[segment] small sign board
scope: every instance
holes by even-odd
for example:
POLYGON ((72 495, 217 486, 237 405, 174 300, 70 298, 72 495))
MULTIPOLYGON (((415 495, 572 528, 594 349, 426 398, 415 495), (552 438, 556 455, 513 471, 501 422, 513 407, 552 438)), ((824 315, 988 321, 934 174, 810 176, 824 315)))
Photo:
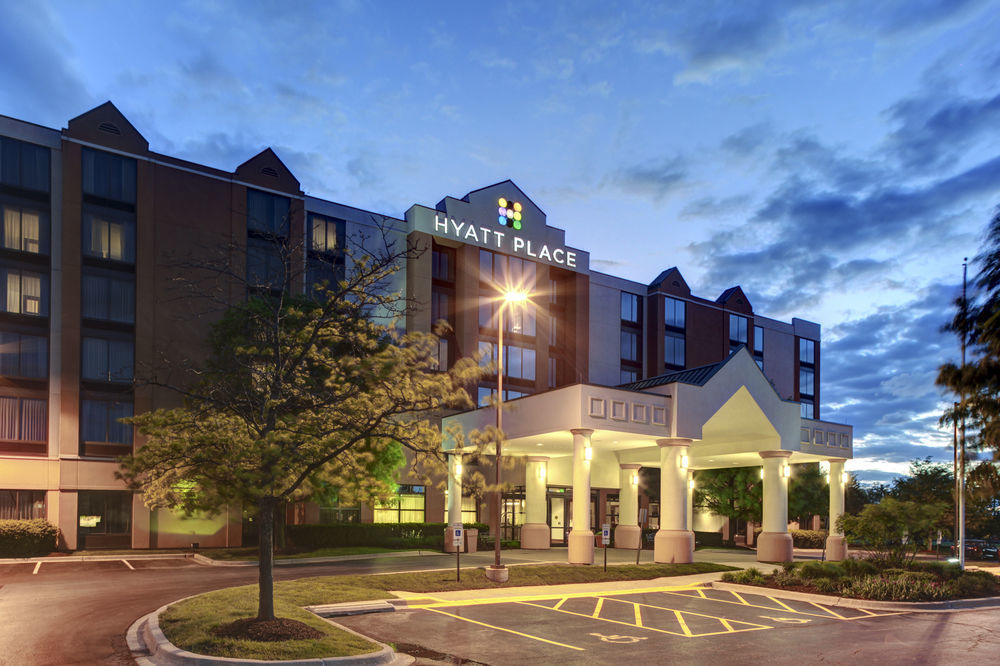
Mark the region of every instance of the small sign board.
POLYGON ((602 539, 607 542, 610 538, 610 524, 605 522, 602 526, 602 539))
POLYGON ((453 537, 453 546, 460 547, 462 543, 463 529, 461 525, 456 526, 452 523, 451 529, 453 537))
POLYGON ((98 515, 79 515, 79 527, 97 527, 100 522, 102 517, 98 515))

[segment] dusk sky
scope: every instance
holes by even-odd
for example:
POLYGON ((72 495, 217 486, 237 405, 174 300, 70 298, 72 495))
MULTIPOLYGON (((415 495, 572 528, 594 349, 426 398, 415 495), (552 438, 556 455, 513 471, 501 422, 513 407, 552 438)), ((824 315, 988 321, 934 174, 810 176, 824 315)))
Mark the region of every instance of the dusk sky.
POLYGON ((415 202, 426 205, 510 178, 547 213, 549 224, 566 230, 566 243, 591 252, 591 268, 645 283, 675 264, 698 296, 714 299, 727 287, 741 284, 757 313, 786 321, 798 316, 823 325, 821 417, 855 426, 855 459, 847 464, 862 480, 885 480, 905 470, 913 458, 951 462, 951 433, 936 427, 943 406, 952 399, 933 385, 939 364, 958 358, 958 342, 940 330, 960 289, 963 256, 973 258, 1000 191, 1000 3, 957 0, 908 0, 865 2, 454 2, 8 2, 0 5, 0 113, 54 128, 110 99, 149 141, 151 150, 229 170, 271 145, 309 194, 399 217, 415 202))

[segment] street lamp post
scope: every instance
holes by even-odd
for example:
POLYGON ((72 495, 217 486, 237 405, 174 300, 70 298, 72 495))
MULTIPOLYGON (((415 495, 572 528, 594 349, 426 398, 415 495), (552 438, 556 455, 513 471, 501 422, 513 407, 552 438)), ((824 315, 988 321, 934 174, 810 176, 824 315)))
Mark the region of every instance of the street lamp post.
POLYGON ((509 304, 522 303, 528 298, 524 292, 507 291, 503 293, 498 310, 497 382, 496 422, 497 438, 495 445, 495 510, 494 514, 495 536, 495 562, 487 571, 487 577, 496 582, 505 582, 508 578, 509 574, 501 562, 500 552, 502 499, 501 482, 502 428, 503 388, 503 338, 504 326, 503 315, 505 307, 509 304))

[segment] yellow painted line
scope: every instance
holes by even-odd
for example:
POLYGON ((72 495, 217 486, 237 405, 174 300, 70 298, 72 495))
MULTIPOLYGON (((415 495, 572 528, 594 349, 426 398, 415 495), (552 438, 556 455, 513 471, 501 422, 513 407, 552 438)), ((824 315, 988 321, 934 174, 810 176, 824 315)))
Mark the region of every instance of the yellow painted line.
POLYGON ((732 626, 728 620, 724 618, 719 618, 720 621, 723 625, 728 631, 729 632, 735 632, 738 630, 734 630, 732 626))
MULTIPOLYGON (((688 610, 681 610, 639 602, 632 602, 643 606, 673 612, 680 612, 689 615, 705 618, 720 620, 725 619, 720 617, 696 612, 688 610)), ((758 626, 766 628, 772 628, 766 625, 756 625, 754 623, 743 620, 731 620, 734 622, 758 626)), ((735 602, 726 602, 730 604, 735 602)))
POLYGON ((121 559, 121 563, 122 561, 129 569, 134 571, 135 570, 133 566, 125 559, 121 559))
POLYGON ((690 637, 694 636, 684 619, 683 614, 679 611, 675 610, 674 613, 678 622, 686 636, 690 637))
POLYGON ((554 609, 558 610, 568 599, 568 597, 567 597, 560 599, 556 605, 555 604, 554 609))
POLYGON ((785 609, 789 611, 789 612, 807 614, 803 612, 795 610, 777 598, 768 596, 767 598, 777 603, 785 609))
POLYGON ((486 623, 443 611, 438 609, 429 608, 425 610, 437 613, 492 629, 505 632, 557 646, 584 652, 583 648, 565 644, 502 627, 491 625, 486 623))
MULTIPOLYGON (((748 602, 738 593, 734 591, 730 591, 731 595, 732 594, 744 605, 750 606, 749 602, 748 602)), ((733 602, 728 602, 731 603, 733 602)))
POLYGON ((809 603, 814 606, 815 606, 821 610, 827 612, 836 617, 842 620, 846 620, 849 619, 843 616, 837 613, 828 607, 818 604, 811 601, 807 603, 809 603))
MULTIPOLYGON (((746 601, 739 593, 727 589, 726 591, 738 598, 739 602, 711 597, 704 597, 708 600, 723 603, 746 606, 756 608, 772 611, 781 610, 776 608, 756 604, 752 604, 746 601)), ((905 611, 888 613, 873 613, 865 609, 857 608, 854 609, 868 614, 866 616, 848 617, 843 617, 843 621, 849 621, 865 617, 884 617, 896 615, 905 614, 905 611)), ((789 612, 814 617, 828 618, 829 616, 816 613, 795 610, 782 603, 781 605, 785 607, 789 612)), ((687 595, 679 595, 670 591, 664 591, 664 593, 679 596, 687 597, 687 595)), ((653 607, 662 608, 666 610, 674 610, 657 606, 653 607)), ((776 601, 773 597, 765 597, 776 601)))
MULTIPOLYGON (((516 602, 518 603, 548 610, 556 610, 556 612, 569 614, 580 617, 627 626, 632 627, 637 626, 631 623, 605 618, 594 618, 589 615, 572 611, 552 608, 535 603, 527 602, 516 602)), ((677 636, 684 636, 684 634, 666 630, 649 627, 643 627, 644 629, 677 636)))
POLYGON ((611 590, 604 592, 581 592, 577 593, 525 595, 459 600, 448 600, 428 595, 419 595, 425 598, 434 598, 436 602, 429 604, 417 604, 409 605, 408 608, 415 609, 429 609, 443 607, 457 607, 533 601, 561 600, 558 606, 570 599, 583 598, 590 598, 613 597, 637 594, 661 592, 676 592, 693 590, 692 585, 700 585, 697 583, 680 586, 670 586, 624 590, 611 590))
POLYGON ((635 617, 635 625, 638 627, 643 627, 641 616, 641 612, 640 605, 633 602, 634 613, 635 617))
POLYGON ((32 573, 32 575, 36 575, 40 569, 42 562, 40 561, 38 562, 37 562, 32 573))
POLYGON ((597 603, 594 611, 592 615, 593 618, 600 618, 600 612, 602 608, 605 598, 601 597, 597 599, 597 603))
POLYGON ((706 594, 704 593, 703 589, 699 588, 695 590, 699 594, 700 598, 705 599, 707 598, 706 594))

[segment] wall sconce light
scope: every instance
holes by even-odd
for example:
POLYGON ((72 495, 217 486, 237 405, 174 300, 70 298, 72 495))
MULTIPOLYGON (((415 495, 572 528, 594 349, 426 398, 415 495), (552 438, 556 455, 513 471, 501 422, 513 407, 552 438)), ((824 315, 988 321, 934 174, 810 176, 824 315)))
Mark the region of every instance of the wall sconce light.
POLYGON ((786 464, 782 466, 782 474, 784 478, 790 478, 790 465, 786 464))
POLYGON ((825 474, 825 479, 827 484, 830 484, 831 480, 831 476, 829 472, 825 474))
POLYGON ((633 473, 631 476, 631 482, 633 486, 637 486, 639 482, 639 477, 637 473, 633 473))
POLYGON ((843 471, 841 475, 841 480, 843 484, 847 484, 849 481, 849 476, 847 471, 843 471))
POLYGON ((537 475, 539 480, 544 480, 546 477, 546 468, 543 466, 539 466, 538 471, 538 475, 537 475))
POLYGON ((584 450, 584 459, 587 461, 591 461, 593 455, 591 446, 586 446, 584 450))
POLYGON ((454 469, 456 477, 460 477, 462 475, 463 471, 463 466, 461 462, 457 462, 454 467, 454 469))
POLYGON ((763 466, 760 470, 760 476, 761 480, 763 480, 765 475, 763 466))
POLYGON ((693 479, 692 479, 688 481, 688 486, 690 490, 694 490, 695 488, 695 483, 693 479))
POLYGON ((689 455, 684 454, 680 456, 680 468, 684 469, 688 468, 689 464, 689 455))

